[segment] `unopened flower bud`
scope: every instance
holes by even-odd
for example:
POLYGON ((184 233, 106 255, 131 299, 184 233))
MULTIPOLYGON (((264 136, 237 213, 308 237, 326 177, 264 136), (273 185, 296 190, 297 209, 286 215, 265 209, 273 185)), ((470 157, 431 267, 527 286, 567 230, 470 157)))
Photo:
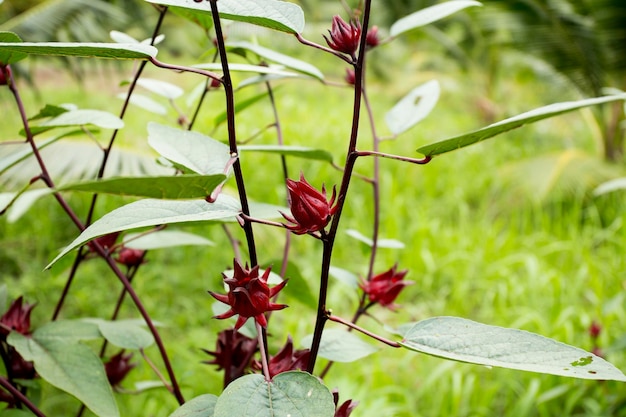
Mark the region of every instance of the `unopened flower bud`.
POLYGON ((352 55, 356 52, 359 44, 361 33, 361 25, 357 22, 346 22, 341 17, 336 15, 333 20, 330 32, 329 30, 330 39, 325 36, 324 37, 330 48, 336 51, 352 55))
POLYGON ((336 212, 337 206, 333 206, 336 196, 336 191, 333 187, 333 193, 329 202, 327 199, 324 185, 321 192, 312 187, 301 174, 299 182, 287 178, 287 186, 289 193, 291 215, 281 213, 285 219, 295 224, 293 225, 284 225, 295 234, 302 234, 316 232, 322 230, 330 222, 332 215, 336 212))
POLYGON ((141 264, 144 260, 145 250, 133 249, 124 247, 120 251, 116 259, 117 262, 124 265, 128 267, 135 267, 141 264))
MULTIPOLYGON (((294 350, 292 337, 290 335, 285 345, 275 356, 272 356, 268 362, 268 369, 271 378, 281 373, 294 370, 306 370, 310 355, 310 349, 294 350)), ((262 369, 262 364, 258 361, 254 361, 253 368, 258 370, 262 369)))
POLYGON ((413 284, 413 282, 404 280, 404 278, 408 272, 407 270, 398 272, 395 264, 391 269, 375 276, 371 280, 362 282, 359 284, 372 303, 377 303, 394 311, 397 306, 393 303, 404 287, 413 284))
POLYGON ((110 358, 110 359, 105 365, 105 369, 107 377, 111 386, 118 386, 132 369, 137 365, 130 362, 133 355, 132 353, 126 353, 122 350, 117 354, 110 358))
POLYGON ((355 73, 354 69, 350 68, 346 68, 346 72, 345 81, 350 85, 354 85, 355 83, 355 73))
POLYGON ((371 48, 378 46, 380 44, 380 40, 378 36, 378 27, 376 26, 372 26, 368 31, 366 35, 366 45, 371 48))
POLYGON ((598 338, 602 330, 602 326, 597 322, 593 321, 591 325, 589 327, 589 332, 590 336, 594 339, 598 338))
POLYGON ((9 308, 0 319, 0 339, 4 339, 11 331, 15 331, 21 334, 26 335, 30 333, 30 315, 36 304, 23 304, 23 297, 20 297, 13 301, 9 308))

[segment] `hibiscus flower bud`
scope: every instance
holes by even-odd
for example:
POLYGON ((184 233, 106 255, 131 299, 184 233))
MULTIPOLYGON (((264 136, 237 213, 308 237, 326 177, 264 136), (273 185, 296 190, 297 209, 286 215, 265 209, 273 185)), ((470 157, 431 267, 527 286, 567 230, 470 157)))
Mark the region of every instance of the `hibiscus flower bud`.
POLYGON ((354 408, 359 404, 358 401, 348 400, 343 403, 339 406, 339 394, 337 389, 333 389, 332 392, 334 402, 336 408, 335 412, 334 417, 349 417, 354 408))
POLYGON ((288 229, 297 234, 302 234, 314 232, 322 230, 330 221, 331 217, 335 213, 337 206, 332 207, 336 197, 336 189, 333 187, 333 193, 330 201, 327 200, 325 187, 323 185, 321 192, 312 187, 301 174, 299 181, 288 179, 287 184, 289 195, 291 215, 281 213, 285 219, 295 225, 285 225, 288 229))
POLYGON ((344 21, 341 17, 336 15, 333 20, 330 32, 329 30, 330 39, 323 35, 330 48, 336 51, 348 54, 352 56, 356 51, 359 44, 361 33, 361 27, 359 23, 351 21, 350 23, 344 21))
POLYGON ((219 370, 224 368, 224 388, 234 380, 244 375, 246 369, 250 365, 253 355, 256 354, 258 341, 243 335, 234 329, 227 329, 218 334, 215 351, 202 350, 215 358, 210 361, 205 361, 202 363, 217 365, 219 370))
POLYGON ((87 244, 89 248, 92 252, 95 252, 95 247, 94 242, 98 243, 104 250, 108 252, 115 244, 121 232, 114 232, 109 234, 105 235, 99 237, 93 241, 88 242, 87 244))
POLYGON ((12 330, 25 335, 30 334, 30 315, 32 310, 35 306, 35 304, 23 304, 23 297, 20 296, 19 298, 13 301, 9 308, 0 319, 0 339, 4 340, 12 330))
POLYGON ((110 384, 115 387, 119 385, 127 375, 137 364, 129 363, 133 355, 132 353, 125 353, 123 349, 117 354, 110 358, 110 359, 105 365, 106 374, 110 384))
POLYGON ((345 81, 350 85, 354 85, 355 83, 355 73, 354 69, 350 68, 346 68, 346 72, 345 81))
POLYGON ((597 339, 602 331, 602 327, 598 322, 594 321, 593 321, 591 325, 589 327, 589 333, 592 339, 597 339))
POLYGON ((404 280, 404 278, 409 271, 406 270, 398 272, 395 264, 391 269, 375 276, 371 280, 362 282, 359 285, 367 295, 371 303, 376 303, 393 310, 398 306, 392 304, 405 286, 413 284, 413 282, 404 280))
POLYGON ((223 273, 224 281, 229 287, 229 291, 227 295, 219 294, 209 291, 212 296, 219 301, 229 305, 230 309, 226 312, 214 318, 223 319, 229 318, 235 315, 239 316, 234 329, 240 329, 246 321, 252 316, 257 323, 263 327, 267 327, 267 322, 264 313, 268 311, 280 310, 287 307, 287 305, 273 303, 271 300, 286 284, 286 280, 270 289, 267 282, 271 268, 266 269, 263 274, 259 277, 259 265, 249 269, 248 264, 244 268, 235 258, 233 278, 230 278, 223 273))
POLYGON ((378 28, 377 26, 373 26, 368 31, 366 35, 366 45, 371 48, 378 46, 380 44, 380 40, 378 36, 378 28))
MULTIPOLYGON (((309 349, 298 350, 294 351, 292 338, 289 336, 285 345, 275 356, 272 356, 268 362, 269 373, 271 378, 281 373, 294 370, 306 370, 308 364, 310 353, 309 349)), ((262 365, 260 361, 255 360, 253 363, 253 368, 258 370, 262 369, 262 365)))
POLYGON ((133 249, 124 247, 120 251, 116 259, 117 262, 124 265, 128 267, 135 267, 140 265, 144 260, 145 250, 133 249))
POLYGON ((4 66, 0 65, 0 85, 8 85, 9 79, 11 76, 11 70, 9 65, 4 66))

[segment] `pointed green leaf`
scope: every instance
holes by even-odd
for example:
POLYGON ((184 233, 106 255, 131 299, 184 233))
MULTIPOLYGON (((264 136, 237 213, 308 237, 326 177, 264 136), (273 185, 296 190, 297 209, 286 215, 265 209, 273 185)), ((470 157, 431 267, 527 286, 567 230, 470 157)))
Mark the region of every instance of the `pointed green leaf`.
MULTIPOLYGON (((304 28, 304 14, 301 8, 297 5, 289 2, 276 0, 220 0, 218 4, 218 11, 221 18, 244 22, 273 29, 290 33, 301 33, 304 28)), ((210 4, 207 2, 193 2, 185 0, 145 0, 149 2, 169 6, 174 6, 186 9, 194 16, 198 15, 198 20, 203 21, 206 19, 202 15, 210 14, 210 4)))
POLYGON ((214 411, 213 417, 253 416, 258 417, 333 417, 335 413, 335 408, 332 395, 328 389, 316 378, 307 373, 295 371, 291 371, 276 375, 270 383, 262 375, 256 374, 246 375, 235 380, 227 387, 217 401, 214 411))
POLYGON ((58 320, 53 322, 49 322, 38 328, 35 332, 38 340, 56 340, 70 342, 74 343, 83 340, 92 340, 102 337, 97 326, 93 323, 89 323, 81 320, 58 320))
POLYGON ((171 83, 155 79, 145 78, 139 78, 137 81, 137 85, 141 86, 147 90, 166 98, 172 100, 177 98, 183 95, 184 91, 183 89, 171 83))
POLYGON ((0 57, 11 53, 15 58, 16 54, 58 56, 66 56, 91 57, 117 59, 147 59, 156 57, 158 50, 152 46, 143 44, 96 43, 50 42, 24 42, 18 43, 2 41, 0 44, 0 57))
POLYGON ((214 417, 214 409, 218 399, 217 396, 210 394, 203 394, 188 401, 168 417, 214 417))
POLYGON ((213 242, 201 236, 194 234, 180 231, 168 230, 159 230, 161 231, 139 234, 128 234, 124 236, 124 246, 132 249, 149 250, 172 247, 193 245, 196 246, 214 246, 213 242))
POLYGON ((513 129, 551 117, 586 107, 621 100, 626 100, 626 94, 617 95, 567 102, 557 103, 538 108, 501 121, 475 131, 421 147, 416 151, 428 156, 435 156, 477 143, 513 129))
POLYGON ((616 178, 608 181, 601 184, 596 188, 594 189, 593 194, 597 196, 616 191, 621 190, 626 191, 626 177, 622 177, 620 178, 616 178))
MULTIPOLYGON (((342 362, 346 363, 355 361, 365 357, 379 350, 378 348, 364 341, 355 334, 344 330, 334 329, 325 329, 323 332, 319 352, 319 356, 335 362, 342 362)), ((309 335, 302 338, 301 345, 306 348, 310 348, 313 340, 313 335, 309 335)))
POLYGON ((476 364, 585 379, 626 381, 626 376, 618 369, 600 357, 580 349, 530 332, 487 325, 456 317, 436 317, 419 322, 407 332, 401 344, 408 349, 447 359, 476 364))
POLYGON ((179 199, 202 198, 209 196, 214 189, 227 178, 223 174, 215 175, 190 175, 147 177, 121 177, 111 178, 94 181, 88 181, 65 185, 58 188, 58 191, 79 191, 143 197, 165 199, 179 199))
POLYGON ((385 116, 386 123, 391 132, 398 135, 406 131, 425 118, 434 108, 439 98, 440 90, 439 83, 435 80, 431 80, 421 85, 414 89, 401 99, 385 116))
MULTIPOLYGON (((405 247, 404 243, 394 239, 378 239, 377 246, 380 248, 398 249, 402 249, 405 247)), ((364 243, 370 247, 373 247, 375 241, 365 236, 356 230, 352 229, 346 230, 346 234, 364 243)))
POLYGON ((282 155, 298 157, 308 159, 319 160, 333 163, 332 162, 333 158, 332 154, 324 150, 298 146, 263 145, 243 145, 238 147, 239 151, 244 153, 247 152, 261 152, 274 153, 282 155))
POLYGON ((117 43, 124 44, 128 44, 139 43, 139 41, 133 37, 123 32, 113 30, 109 32, 111 39, 117 43))
POLYGON ((43 118, 55 117, 70 110, 69 108, 54 105, 46 104, 39 112, 38 114, 28 119, 30 121, 37 120, 43 118))
POLYGON ((178 129, 152 122, 148 123, 148 144, 165 158, 198 174, 207 175, 223 174, 230 157, 230 151, 228 146, 214 139, 196 132, 178 129))
POLYGON ((459 11, 469 7, 483 5, 479 2, 470 0, 457 0, 446 2, 425 8, 402 18, 395 22, 390 28, 390 36, 395 37, 400 34, 418 27, 424 26, 444 18, 459 11))
POLYGON ((7 342, 16 348, 25 360, 34 362, 35 369, 42 378, 52 385, 76 397, 95 414, 100 417, 116 417, 120 415, 101 360, 90 348, 70 338, 64 338, 52 333, 43 334, 38 328, 29 338, 14 331, 8 335, 7 342))
POLYGON ((97 237, 114 232, 146 227, 176 223, 213 221, 228 218, 233 218, 242 211, 238 201, 234 198, 220 193, 215 203, 209 203, 203 200, 166 200, 146 199, 137 201, 121 207, 108 213, 88 227, 49 264, 46 268, 50 267, 63 256, 74 249, 97 237))
POLYGON ((143 349, 148 347, 154 343, 153 336, 134 320, 124 320, 110 321, 99 319, 85 319, 86 322, 96 324, 103 337, 112 344, 121 348, 128 349, 143 349))
MULTIPOLYGON (((0 50, 0 64, 12 64, 21 60, 27 57, 27 54, 18 52, 4 51, 0 50)), ((23 40, 16 34, 12 32, 0 31, 0 43, 19 43, 23 40)))
POLYGON ((229 42, 226 46, 230 49, 242 48, 250 51, 262 58, 285 66, 294 70, 318 79, 323 80, 324 76, 320 70, 314 66, 306 62, 293 58, 292 57, 275 51, 249 42, 229 42))
MULTIPOLYGON (((83 109, 77 109, 62 113, 55 117, 45 121, 36 126, 30 126, 31 133, 34 135, 47 131, 53 128, 60 127, 92 125, 108 129, 120 129, 124 127, 124 122, 118 117, 108 112, 99 110, 83 109)), ((23 129, 20 134, 25 135, 23 129)))

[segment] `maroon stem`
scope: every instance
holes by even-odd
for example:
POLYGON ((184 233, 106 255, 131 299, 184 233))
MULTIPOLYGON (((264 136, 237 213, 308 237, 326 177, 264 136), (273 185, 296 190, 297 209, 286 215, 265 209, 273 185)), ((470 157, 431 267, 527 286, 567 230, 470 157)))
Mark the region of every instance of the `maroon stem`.
POLYGON ((357 325, 350 321, 344 319, 340 317, 332 315, 329 315, 327 318, 332 321, 343 324, 351 329, 358 331, 370 337, 374 338, 374 339, 394 348, 398 348, 403 347, 399 343, 385 338, 367 330, 357 325))
POLYGON ((0 385, 10 393, 15 398, 20 402, 26 406, 30 411, 38 417, 46 417, 46 415, 40 410, 22 393, 15 387, 4 377, 0 376, 0 385))

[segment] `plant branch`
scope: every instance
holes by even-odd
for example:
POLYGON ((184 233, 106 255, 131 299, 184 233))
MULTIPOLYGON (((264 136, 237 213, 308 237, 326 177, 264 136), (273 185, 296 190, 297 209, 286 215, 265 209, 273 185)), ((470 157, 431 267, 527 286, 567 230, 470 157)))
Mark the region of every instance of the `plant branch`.
POLYGON ((46 415, 40 410, 22 393, 15 387, 4 377, 0 376, 0 385, 10 393, 17 400, 23 404, 38 417, 46 417, 46 415))
POLYGON ((352 329, 360 332, 370 337, 374 338, 374 339, 394 348, 398 348, 403 347, 399 343, 385 338, 369 331, 349 321, 337 316, 330 314, 327 318, 332 321, 342 324, 352 329))

